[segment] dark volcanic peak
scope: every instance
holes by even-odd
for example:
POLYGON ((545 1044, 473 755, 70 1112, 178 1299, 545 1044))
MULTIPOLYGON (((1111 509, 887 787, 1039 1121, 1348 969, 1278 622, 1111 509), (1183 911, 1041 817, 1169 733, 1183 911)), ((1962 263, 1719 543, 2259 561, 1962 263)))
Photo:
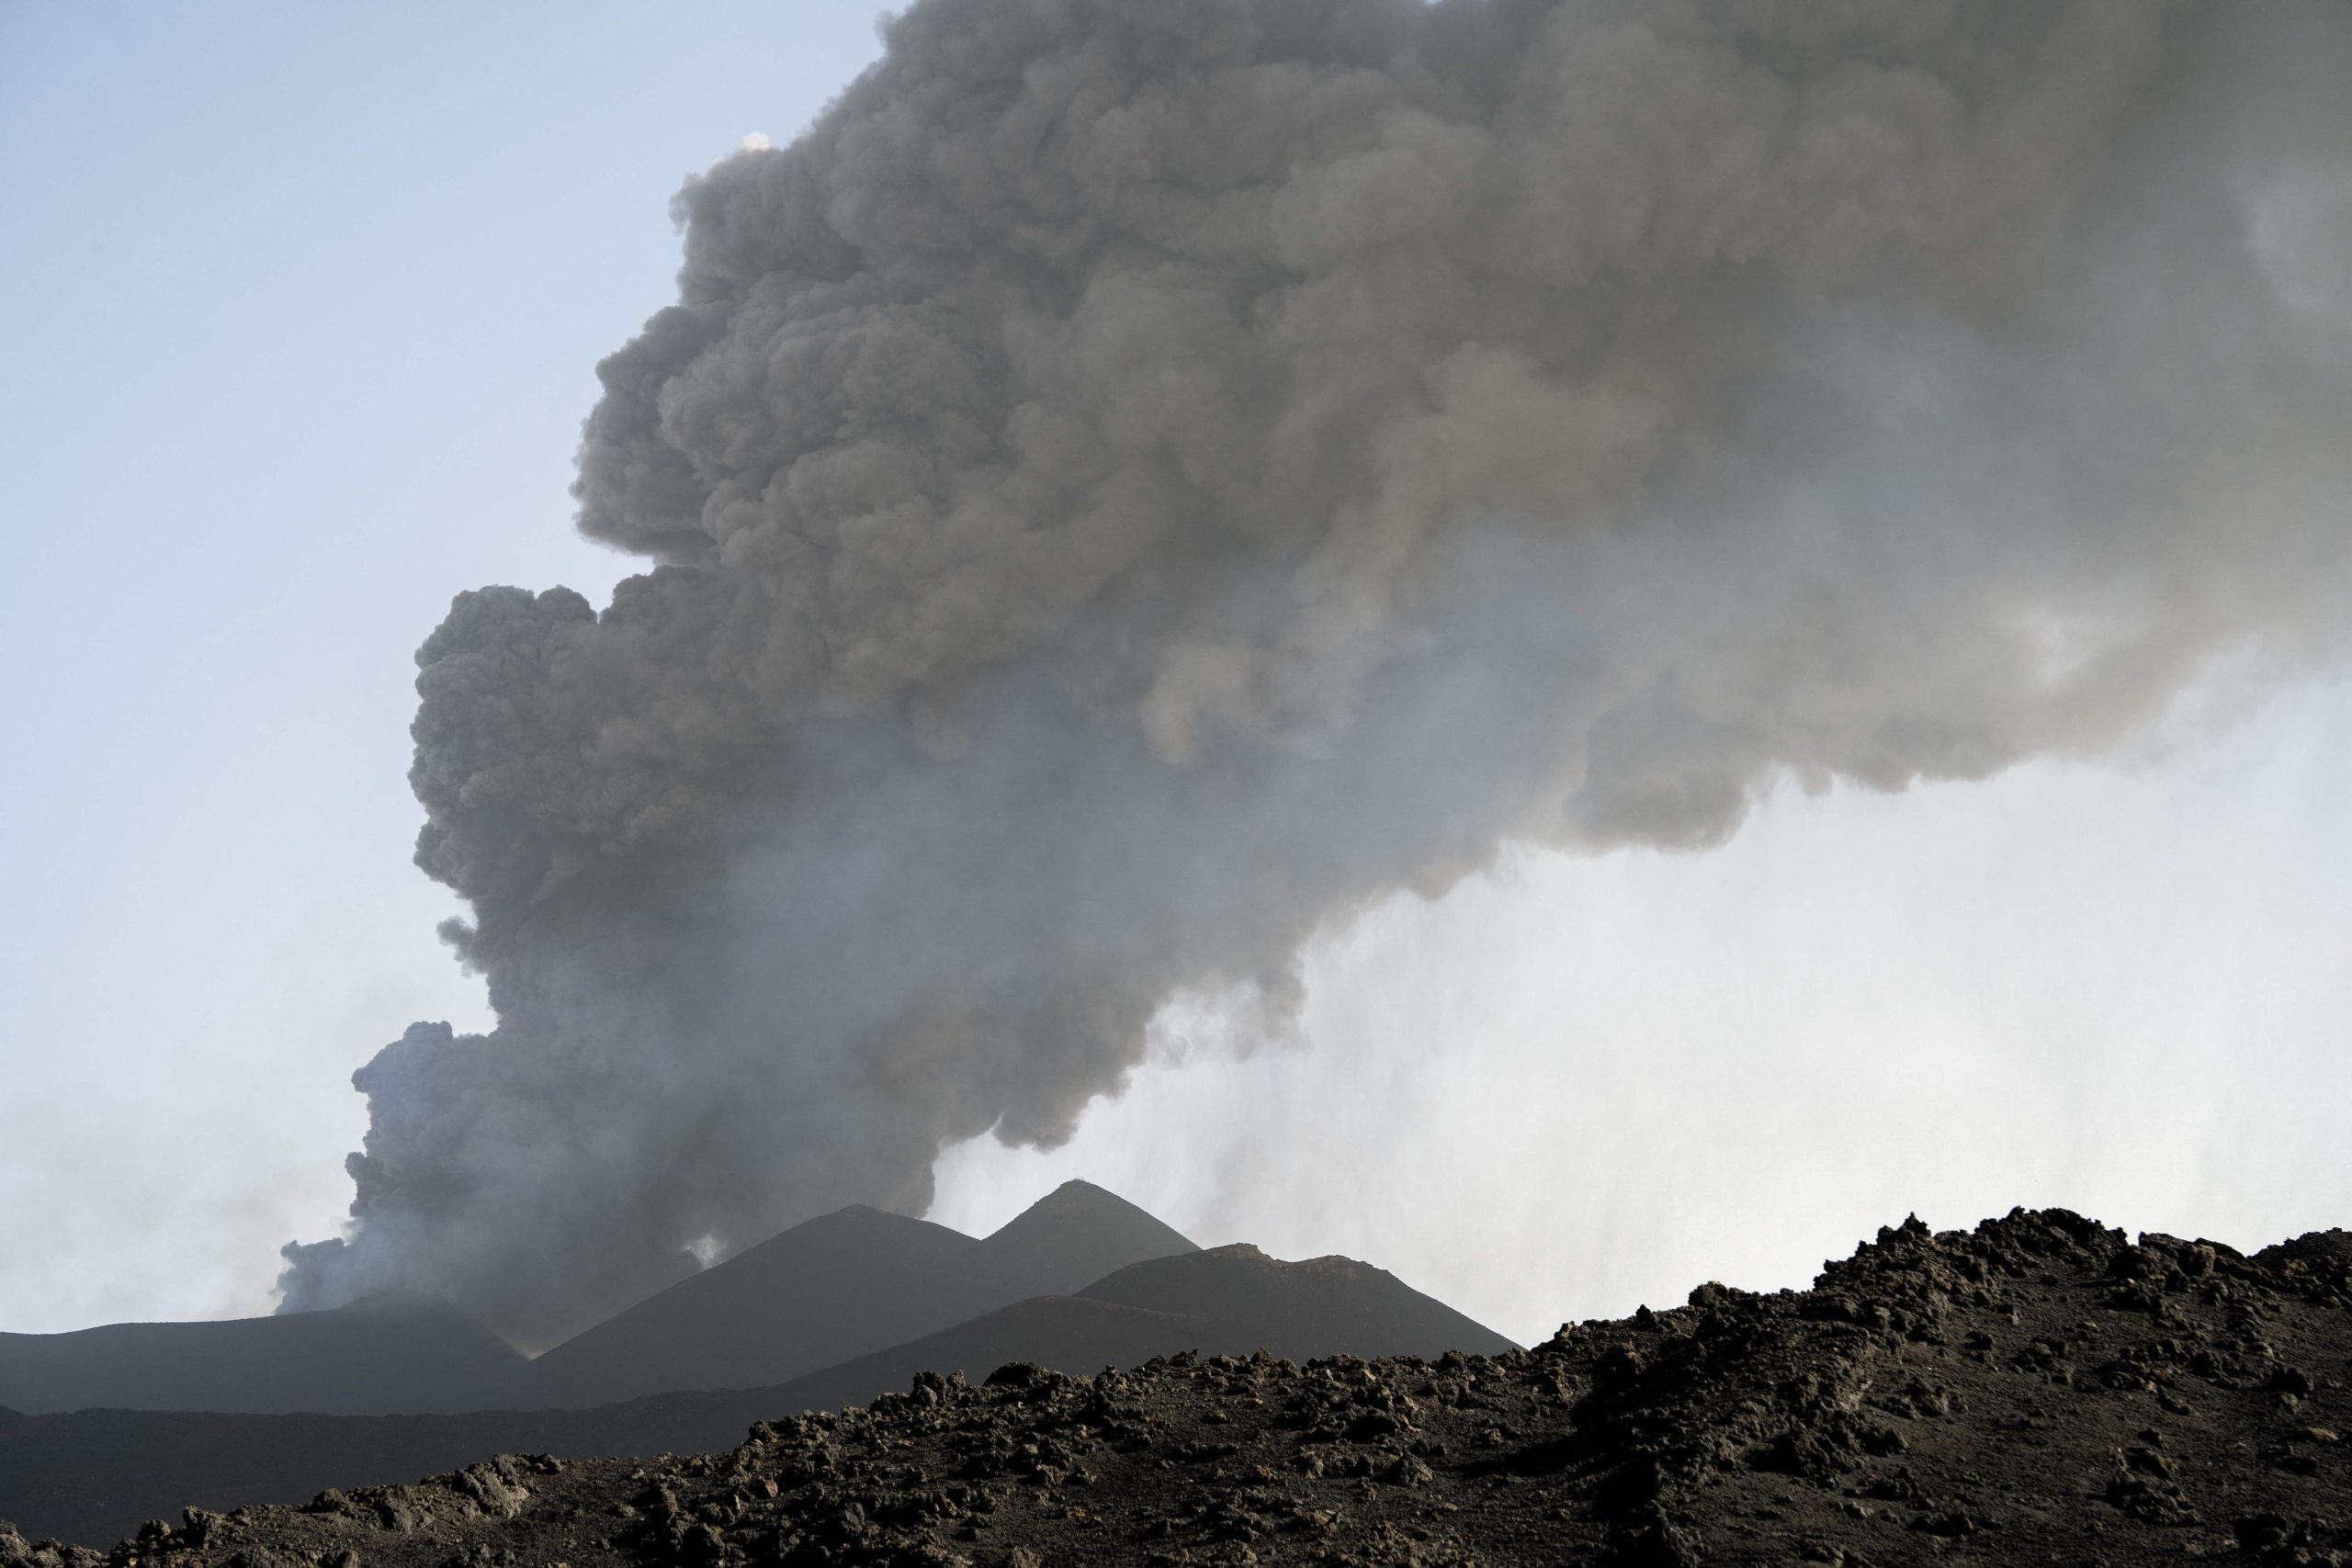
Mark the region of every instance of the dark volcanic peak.
POLYGON ((529 1369, 521 1402, 569 1407, 591 1406, 670 1390, 748 1388, 782 1382, 866 1351, 925 1333, 965 1314, 943 1282, 953 1261, 977 1245, 971 1237, 946 1227, 860 1205, 809 1220, 666 1289, 542 1355, 529 1369))
POLYGON ((995 1293, 1007 1302, 1035 1294, 1071 1294, 1114 1270, 1143 1260, 1199 1252, 1197 1245, 1143 1209, 1092 1183, 1069 1180, 985 1238, 961 1261, 974 1295, 995 1293))
POLYGON ((985 1240, 878 1209, 856 1204, 799 1224, 708 1269, 699 1270, 530 1361, 447 1303, 401 1291, 383 1291, 334 1310, 220 1323, 122 1324, 58 1335, 0 1335, 0 1400, 28 1414, 100 1408, 267 1414, 374 1415, 540 1407, 585 1408, 672 1391, 767 1388, 951 1325, 1030 1296, 1066 1294, 1136 1260, 1195 1250, 1193 1243, 1140 1209, 1091 1183, 1067 1182, 985 1240))
POLYGON ((1336 1255, 1295 1263, 1275 1259, 1251 1245, 1236 1245, 1132 1265, 1089 1286, 1080 1296, 1249 1327, 1248 1343, 1231 1348, 1263 1348, 1297 1360, 1349 1349, 1361 1353, 1439 1355, 1449 1349, 1489 1355, 1514 1348, 1513 1342, 1369 1264, 1336 1255))
POLYGON ((930 1223, 857 1204, 806 1223, 671 1287, 545 1354, 530 1369, 522 1402, 581 1408, 665 1391, 761 1388, 785 1382, 955 1325, 1030 1296, 1064 1294, 1136 1260, 1195 1249, 1193 1243, 1137 1207, 1089 1182, 1068 1182, 982 1241, 930 1223))
POLYGON ((427 1297, 385 1293, 329 1311, 212 1322, 120 1324, 52 1335, 0 1334, 0 1401, 28 1414, 98 1407, 277 1414, 307 1411, 332 1414, 459 1411, 503 1403, 511 1397, 526 1363, 517 1352, 458 1309, 427 1297))
MULTIPOLYGON (((2310 1236, 2246 1259, 2224 1246, 2115 1233, 2064 1211, 2018 1212, 1967 1233, 1891 1228, 1804 1292, 1762 1296, 1702 1284, 1683 1307, 1569 1328, 1532 1350, 1377 1360, 1182 1356, 1080 1379, 1025 1365, 1001 1368, 981 1386, 928 1372, 862 1410, 759 1423, 732 1451, 649 1461, 497 1458, 424 1483, 327 1494, 305 1509, 255 1508, 153 1529, 114 1551, 114 1568, 315 1562, 435 1568, 449 1562, 1136 1564, 1193 1562, 1756 1564, 2143 1563, 2339 1564, 2352 1560, 2352 1263, 2337 1237, 2310 1236)), ((52 1568, 97 1568, 99 1553, 51 1547, 52 1568)), ((42 1560, 0 1532, 0 1568, 42 1560)))
POLYGON ((427 1473, 498 1450, 544 1450, 573 1455, 687 1452, 731 1445, 752 1421, 866 1403, 929 1372, 978 1376, 1001 1364, 1024 1361, 1074 1375, 1191 1352, 1247 1354, 1266 1347, 1300 1358, 1347 1351, 1366 1355, 1415 1351, 1434 1344, 1507 1348, 1509 1342, 1372 1269, 1344 1258, 1283 1265, 1245 1247, 1165 1259, 1112 1275, 1123 1301, 1041 1294, 772 1387, 660 1394, 593 1408, 493 1411, 427 1419, 253 1418, 96 1411, 47 1418, 38 1430, 0 1435, 0 1512, 45 1533, 105 1540, 191 1502, 217 1507, 253 1502, 291 1502, 354 1478, 427 1473))

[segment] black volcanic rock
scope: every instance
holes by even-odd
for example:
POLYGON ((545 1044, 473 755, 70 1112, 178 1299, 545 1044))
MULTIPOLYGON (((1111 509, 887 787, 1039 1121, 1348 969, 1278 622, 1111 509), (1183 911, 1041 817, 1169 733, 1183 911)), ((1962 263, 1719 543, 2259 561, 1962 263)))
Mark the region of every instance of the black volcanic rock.
POLYGON ((51 1335, 0 1334, 0 1402, 28 1415, 93 1407, 271 1414, 309 1411, 334 1414, 459 1411, 503 1404, 511 1397, 526 1365, 525 1358, 454 1306, 388 1293, 330 1311, 213 1322, 121 1324, 51 1335))
POLYGON ((936 1224, 859 1206, 811 1220, 681 1282, 544 1354, 530 1368, 516 1404, 583 1408, 664 1391, 766 1388, 933 1332, 1030 1296, 1066 1293, 1136 1260, 1198 1250, 1193 1243, 1142 1210, 1091 1184, 1072 1180, 981 1241, 936 1224))
MULTIPOLYGON (((304 1509, 253 1508, 144 1533, 104 1560, 123 1568, 232 1568, 274 1562, 438 1568, 449 1563, 967 1563, 983 1565, 1238 1563, 1987 1564, 2340 1564, 2352 1560, 2352 1304, 2335 1242, 2310 1236, 2248 1259, 2217 1245, 2123 1235, 2062 1211, 2018 1212, 1967 1233, 1894 1227, 1804 1292, 1763 1296, 1702 1284, 1684 1307, 1572 1327, 1531 1351, 1295 1364, 1266 1356, 1171 1359, 1081 1379, 1027 1365, 1000 1369, 983 1386, 928 1372, 864 1410, 760 1423, 730 1451, 657 1460, 485 1459, 426 1483, 329 1494, 304 1509)), ((46 1568, 96 1568, 97 1555, 51 1548, 46 1568)), ((0 1531, 0 1568, 34 1560, 18 1537, 0 1531)))
POLYGON ((2256 1261, 2290 1278, 2303 1277, 2328 1284, 2340 1291, 2352 1292, 2352 1231, 2338 1228, 2312 1233, 2263 1249, 2256 1255, 2256 1261))

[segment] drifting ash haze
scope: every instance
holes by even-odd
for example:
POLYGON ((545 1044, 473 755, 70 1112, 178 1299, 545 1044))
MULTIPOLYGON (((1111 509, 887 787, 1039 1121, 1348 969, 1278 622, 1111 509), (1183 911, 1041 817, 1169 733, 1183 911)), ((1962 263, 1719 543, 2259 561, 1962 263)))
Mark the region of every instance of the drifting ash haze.
POLYGON ((2275 674, 2331 656, 2351 609, 2352 14, 2336 5, 1765 0, 927 0, 888 26, 887 57, 791 147, 739 152, 686 186, 681 299, 603 366, 577 487, 586 533, 654 561, 601 612, 568 590, 467 592, 420 651, 420 863, 473 906, 451 939, 486 975, 500 1023, 487 1037, 420 1023, 356 1075, 372 1111, 348 1238, 288 1248, 288 1308, 325 1306, 392 1283, 448 1294, 526 1341, 546 1343, 673 1278, 683 1247, 724 1251, 850 1201, 921 1212, 942 1143, 979 1134, 1051 1143, 1139 1059, 1147 1021, 1174 995, 1204 996, 1279 1029, 1305 939, 1395 889, 1441 890, 1515 843, 1710 845, 1776 780, 1896 787, 2115 743, 2222 660, 2275 674))

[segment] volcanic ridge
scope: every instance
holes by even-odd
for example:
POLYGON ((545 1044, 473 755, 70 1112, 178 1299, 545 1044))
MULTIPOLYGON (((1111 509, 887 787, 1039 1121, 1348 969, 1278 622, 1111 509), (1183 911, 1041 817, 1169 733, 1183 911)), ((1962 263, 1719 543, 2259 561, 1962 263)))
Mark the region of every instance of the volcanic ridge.
MULTIPOLYGON (((697 1456, 593 1460, 504 1454, 418 1483, 324 1492, 305 1506, 188 1512, 177 1528, 155 1521, 107 1553, 0 1535, 5 1568, 222 1568, 647 1563, 2136 1563, 2202 1559, 2252 1564, 2352 1562, 2352 1234, 2321 1232, 2245 1257, 2217 1244, 2112 1231, 2066 1211, 2018 1211, 1964 1234, 1905 1223, 1828 1267, 1810 1291, 1759 1295, 1702 1283, 1682 1308, 1573 1326, 1533 1349, 1293 1361, 1272 1353, 1158 1356, 1136 1369, 1078 1377, 1018 1361, 975 1382, 933 1369, 863 1407, 756 1421, 738 1447, 697 1456)), ((1248 1279, 1258 1255, 1224 1248, 1212 1266, 1248 1279)))
POLYGON ((1510 1350, 1511 1342, 1378 1269, 1343 1258, 1283 1263, 1246 1246, 1204 1251, 1136 1206, 1090 1183, 1069 1181, 985 1239, 865 1207, 819 1217, 674 1285, 527 1364, 509 1350, 467 1390, 451 1380, 469 1364, 393 1334, 349 1340, 345 1368, 293 1354, 317 1338, 307 1325, 343 1314, 303 1314, 224 1325, 130 1325, 141 1346, 185 1352, 187 1365, 156 1356, 135 1382, 88 1351, 119 1330, 17 1337, 16 1359, 0 1359, 0 1400, 36 1394, 36 1414, 0 1427, 0 1514, 40 1535, 105 1541, 184 1507, 298 1502, 329 1486, 452 1470, 499 1450, 535 1450, 577 1456, 688 1452, 733 1445, 754 1420, 864 1404, 924 1372, 971 1372, 1018 1360, 1076 1374, 1190 1351, 1248 1353, 1261 1347, 1288 1357, 1510 1350), (214 1408, 108 1408, 87 1392, 210 1392, 224 1398, 214 1408), (235 1381, 275 1344, 290 1353, 273 1379, 240 1389, 235 1381), (380 1403, 353 1410, 354 1392, 370 1387, 380 1403), (427 1404, 402 1380, 435 1393, 427 1404))

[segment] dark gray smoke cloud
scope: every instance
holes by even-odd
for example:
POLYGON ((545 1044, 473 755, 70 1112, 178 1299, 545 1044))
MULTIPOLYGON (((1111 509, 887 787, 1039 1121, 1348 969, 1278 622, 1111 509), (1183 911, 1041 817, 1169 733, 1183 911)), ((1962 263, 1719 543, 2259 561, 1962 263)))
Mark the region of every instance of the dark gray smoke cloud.
POLYGON ((670 1278, 683 1247, 734 1247, 851 1200, 921 1211, 941 1143, 983 1133, 1050 1143, 1137 1061, 1146 1022, 1175 993, 1222 994, 1280 1021, 1308 936, 1395 889, 1440 890, 1511 843, 1716 843, 1773 784, 1982 777, 2034 754, 2099 750, 2142 726, 2220 658, 2290 671, 2333 649, 2352 604, 2345 437, 2352 410, 2351 15, 2343 6, 2036 0, 925 0, 888 28, 888 54, 792 147, 733 155, 684 190, 681 298, 606 363, 581 457, 581 527, 656 563, 600 611, 569 590, 466 592, 419 653, 419 863, 473 907, 451 939, 486 974, 500 1024, 486 1037, 419 1023, 356 1076, 372 1109, 349 1239, 288 1248, 286 1305, 311 1308, 391 1282, 444 1292, 542 1342, 670 1278))

